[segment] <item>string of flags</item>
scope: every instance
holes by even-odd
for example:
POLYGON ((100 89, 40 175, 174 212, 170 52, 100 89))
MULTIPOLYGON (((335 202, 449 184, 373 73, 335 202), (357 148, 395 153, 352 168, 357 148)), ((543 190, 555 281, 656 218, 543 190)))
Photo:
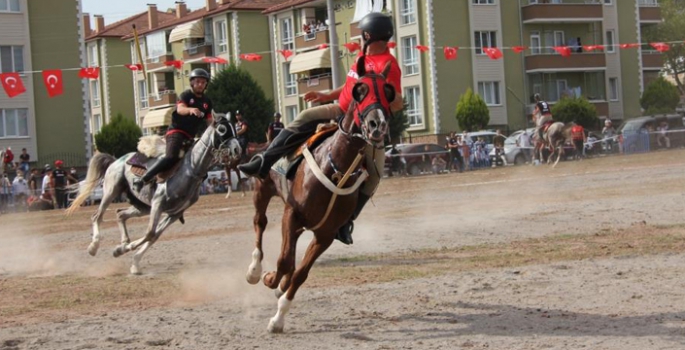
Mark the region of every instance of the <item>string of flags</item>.
MULTIPOLYGON (((20 95, 26 91, 21 75, 36 73, 42 73, 44 83, 48 96, 52 98, 60 95, 64 92, 63 85, 62 72, 78 70, 78 76, 83 79, 99 79, 100 68, 124 67, 134 72, 143 70, 143 65, 139 63, 130 64, 118 65, 103 67, 85 67, 36 71, 14 72, 0 73, 0 81, 8 97, 12 98, 20 95)), ((629 43, 610 45, 584 45, 576 47, 568 46, 533 47, 538 52, 545 50, 552 50, 563 57, 570 57, 579 47, 584 52, 605 51, 609 48, 631 49, 648 45, 660 53, 669 51, 672 46, 685 44, 682 40, 671 42, 629 43)), ((515 53, 519 54, 532 48, 525 46, 499 47, 475 47, 437 46, 433 47, 422 45, 417 45, 413 48, 422 53, 428 52, 432 49, 442 49, 444 58, 448 60, 457 60, 459 50, 480 50, 492 60, 503 59, 503 50, 510 50, 515 53)), ((264 54, 273 54, 270 51, 240 54, 239 59, 245 61, 261 61, 264 54)), ((349 42, 342 45, 350 53, 354 53, 362 49, 358 42, 349 42)), ((229 60, 219 57, 204 57, 203 61, 207 63, 227 64, 229 60)), ((166 67, 173 67, 180 70, 184 63, 181 59, 162 62, 166 67)), ((285 49, 276 51, 287 61, 297 53, 291 50, 285 49)), ((329 44, 320 44, 316 48, 320 50, 330 48, 329 44)), ((392 49, 397 48, 397 43, 389 42, 388 47, 392 49)))

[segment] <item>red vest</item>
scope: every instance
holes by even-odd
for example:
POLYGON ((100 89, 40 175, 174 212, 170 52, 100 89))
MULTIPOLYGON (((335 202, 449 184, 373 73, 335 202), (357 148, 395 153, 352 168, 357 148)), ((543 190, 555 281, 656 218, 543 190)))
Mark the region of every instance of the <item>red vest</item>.
POLYGON ((583 140, 584 138, 584 131, 583 127, 579 125, 576 125, 572 127, 571 132, 573 140, 583 140))

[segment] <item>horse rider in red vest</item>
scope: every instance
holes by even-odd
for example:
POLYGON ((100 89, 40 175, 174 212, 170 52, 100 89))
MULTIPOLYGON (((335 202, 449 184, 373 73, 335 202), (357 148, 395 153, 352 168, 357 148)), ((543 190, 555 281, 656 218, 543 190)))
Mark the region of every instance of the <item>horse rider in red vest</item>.
MULTIPOLYGON (((307 93, 304 97, 307 102, 322 103, 331 102, 337 99, 339 104, 331 103, 310 108, 300 113, 297 118, 281 131, 263 154, 258 154, 249 162, 238 166, 239 170, 248 175, 266 178, 272 165, 280 158, 298 147, 313 134, 312 121, 326 122, 339 117, 347 112, 352 100, 352 90, 358 78, 356 61, 347 74, 345 85, 328 93, 314 92, 307 93)), ((358 58, 364 56, 365 62, 365 68, 367 72, 373 71, 379 74, 389 62, 391 67, 386 79, 394 88, 396 92, 395 99, 390 102, 390 111, 395 112, 403 109, 403 100, 401 94, 401 71, 395 58, 389 51, 387 44, 394 34, 393 21, 389 16, 375 12, 367 15, 360 21, 358 26, 361 31, 364 42, 364 47, 358 58)), ((366 168, 370 176, 361 188, 357 206, 351 220, 340 229, 335 238, 346 244, 352 244, 353 220, 357 218, 362 209, 374 193, 383 174, 385 156, 384 149, 377 149, 367 144, 365 152, 366 168)))

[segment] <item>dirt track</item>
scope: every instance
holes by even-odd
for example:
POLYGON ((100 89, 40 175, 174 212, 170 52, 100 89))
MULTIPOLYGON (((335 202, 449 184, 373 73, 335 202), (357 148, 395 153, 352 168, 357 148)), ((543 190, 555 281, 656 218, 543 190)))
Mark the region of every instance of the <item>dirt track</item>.
MULTIPOLYGON (((0 349, 252 349, 256 348, 305 349, 452 349, 456 348, 527 349, 681 349, 685 347, 685 281, 681 278, 685 272, 685 221, 683 217, 685 178, 685 150, 559 164, 557 169, 530 166, 445 175, 386 179, 358 223, 353 247, 335 244, 322 258, 299 293, 286 320, 285 335, 267 334, 267 320, 276 313, 276 300, 266 287, 248 285, 244 279, 253 245, 251 198, 224 199, 222 195, 205 196, 186 214, 187 225, 173 225, 142 260, 143 276, 129 276, 130 255, 115 260, 110 254, 119 239, 112 206, 107 213, 102 247, 95 259, 87 255, 92 206, 67 219, 57 212, 5 215, 0 221, 0 349)), ((265 269, 273 269, 280 243, 280 201, 273 200, 266 237, 265 269)), ((131 220, 130 230, 134 238, 142 232, 145 220, 131 220)), ((299 252, 305 249, 309 237, 306 233, 300 241, 299 252)))

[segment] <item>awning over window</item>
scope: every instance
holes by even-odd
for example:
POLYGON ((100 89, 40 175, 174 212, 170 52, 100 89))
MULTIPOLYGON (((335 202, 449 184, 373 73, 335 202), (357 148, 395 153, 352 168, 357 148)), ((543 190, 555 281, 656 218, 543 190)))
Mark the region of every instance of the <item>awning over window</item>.
POLYGON ((162 109, 151 110, 144 116, 142 126, 144 128, 152 128, 169 125, 171 123, 174 107, 170 107, 162 109))
POLYGON ((331 68, 330 53, 330 47, 325 49, 316 50, 303 53, 299 53, 293 57, 290 66, 290 73, 293 74, 306 72, 314 69, 325 68, 331 68))
POLYGON ((180 41, 184 39, 193 38, 204 38, 205 34, 203 21, 199 20, 194 21, 182 24, 174 28, 171 32, 169 38, 169 43, 173 42, 180 41))

